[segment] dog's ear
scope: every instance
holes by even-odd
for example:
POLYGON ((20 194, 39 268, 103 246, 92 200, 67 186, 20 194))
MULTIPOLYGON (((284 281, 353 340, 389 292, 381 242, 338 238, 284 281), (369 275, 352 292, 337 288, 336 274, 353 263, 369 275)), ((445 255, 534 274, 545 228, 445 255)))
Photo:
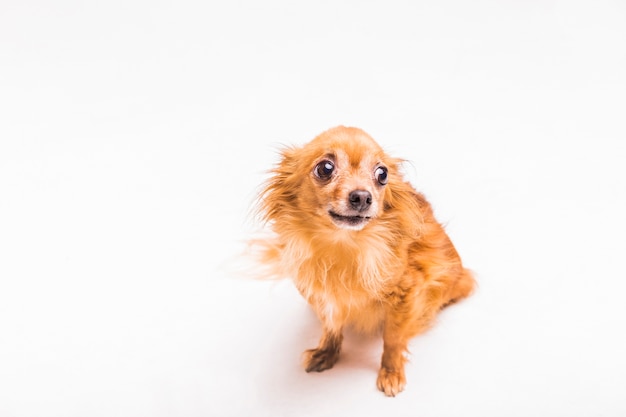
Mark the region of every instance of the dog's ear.
POLYGON ((269 171, 269 177, 266 181, 258 197, 258 213, 260 218, 266 222, 270 222, 278 218, 285 208, 290 204, 294 204, 297 192, 300 184, 300 180, 296 174, 298 170, 296 155, 299 149, 295 147, 285 147, 279 150, 280 157, 280 161, 274 168, 269 171))
POLYGON ((389 169, 389 179, 385 189, 384 200, 384 209, 387 213, 395 215, 404 225, 404 227, 413 228, 418 227, 423 222, 425 211, 429 210, 429 206, 422 194, 418 193, 415 189, 404 177, 401 165, 407 161, 400 159, 392 158, 386 162, 389 169))

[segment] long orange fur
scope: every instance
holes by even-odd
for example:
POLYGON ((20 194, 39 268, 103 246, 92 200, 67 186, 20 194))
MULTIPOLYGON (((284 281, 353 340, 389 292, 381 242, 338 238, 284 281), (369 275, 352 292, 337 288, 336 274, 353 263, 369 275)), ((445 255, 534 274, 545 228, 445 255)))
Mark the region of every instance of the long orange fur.
POLYGON ((261 261, 271 267, 274 275, 292 278, 299 291, 315 311, 323 326, 323 333, 318 347, 304 352, 304 366, 307 372, 330 369, 339 358, 344 328, 350 326, 362 332, 382 331, 384 345, 377 385, 387 396, 394 396, 403 390, 406 382, 404 368, 407 346, 410 339, 426 330, 433 324, 436 314, 445 306, 468 296, 476 285, 472 274, 462 266, 461 259, 443 228, 435 219, 430 204, 402 176, 400 169, 401 160, 389 157, 372 138, 360 129, 340 126, 326 131, 304 146, 287 148, 260 195, 258 208, 262 218, 274 232, 273 237, 262 242, 261 261))

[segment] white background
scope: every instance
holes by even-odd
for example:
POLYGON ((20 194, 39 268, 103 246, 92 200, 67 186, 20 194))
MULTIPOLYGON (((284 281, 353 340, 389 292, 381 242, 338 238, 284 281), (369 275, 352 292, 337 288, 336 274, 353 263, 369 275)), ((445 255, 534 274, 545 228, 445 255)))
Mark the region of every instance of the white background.
POLYGON ((626 201, 626 3, 618 1, 321 1, 298 4, 292 1, 1 1, 0 6, 0 416, 35 416, 530 416, 626 416, 626 321, 624 249, 626 201), (239 278, 241 242, 255 229, 246 216, 256 191, 275 159, 278 144, 301 144, 336 124, 360 126, 393 155, 410 159, 409 178, 430 199, 468 267, 476 272, 480 286, 474 297, 445 311, 434 330, 412 341, 407 391, 390 400, 374 387, 382 341, 347 334, 342 360, 330 371, 312 375, 300 369, 300 352, 316 345, 321 327, 289 281, 267 282, 239 278))

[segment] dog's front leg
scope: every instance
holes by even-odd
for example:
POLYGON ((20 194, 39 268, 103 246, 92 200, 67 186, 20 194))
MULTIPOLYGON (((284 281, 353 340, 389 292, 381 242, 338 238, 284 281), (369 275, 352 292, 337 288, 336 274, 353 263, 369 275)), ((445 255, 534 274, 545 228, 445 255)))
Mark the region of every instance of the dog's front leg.
POLYGON ((317 348, 306 350, 303 355, 305 368, 306 372, 320 372, 332 368, 339 359, 343 338, 341 321, 337 316, 337 312, 332 303, 325 299, 323 300, 315 300, 318 302, 311 303, 314 307, 323 325, 323 334, 321 339, 317 348))
POLYGON ((403 333, 402 324, 397 322, 397 317, 387 317, 384 328, 383 335, 384 344, 381 365, 377 380, 377 387, 388 396, 394 396, 403 391, 406 384, 406 380, 404 368, 406 360, 404 355, 407 350, 408 342, 408 338, 403 333))
POLYGON ((428 303, 427 300, 435 298, 440 289, 438 287, 428 290, 424 290, 417 293, 412 289, 392 293, 389 297, 383 330, 383 337, 384 345, 380 371, 378 375, 377 384, 378 388, 388 396, 394 396, 403 391, 406 381, 404 367, 406 360, 405 354, 408 350, 408 343, 411 338, 425 331, 432 325, 434 318, 440 307, 440 303, 428 303))
POLYGON ((337 331, 325 329, 318 347, 314 349, 309 349, 304 352, 304 363, 306 372, 320 372, 332 368, 339 358, 343 336, 341 331, 337 331))

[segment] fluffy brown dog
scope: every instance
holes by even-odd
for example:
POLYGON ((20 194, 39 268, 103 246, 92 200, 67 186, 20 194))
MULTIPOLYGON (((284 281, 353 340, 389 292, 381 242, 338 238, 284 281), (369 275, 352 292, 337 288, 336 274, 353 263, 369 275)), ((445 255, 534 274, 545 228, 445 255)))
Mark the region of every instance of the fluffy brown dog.
POLYGON ((263 242, 262 261, 271 266, 274 274, 292 278, 297 288, 312 307, 323 324, 323 334, 317 348, 304 351, 304 364, 306 371, 323 371, 332 367, 338 361, 343 337, 342 331, 347 325, 366 332, 382 330, 384 349, 377 381, 378 388, 389 396, 394 396, 403 390, 405 383, 405 354, 409 340, 429 327, 442 307, 468 296, 473 290, 475 282, 470 272, 462 266, 461 259, 441 225, 435 220, 430 204, 406 182, 399 171, 401 160, 389 157, 373 139, 359 128, 337 127, 323 133, 304 146, 287 148, 282 152, 282 160, 273 171, 260 196, 259 207, 261 215, 275 233, 274 238, 263 242))

